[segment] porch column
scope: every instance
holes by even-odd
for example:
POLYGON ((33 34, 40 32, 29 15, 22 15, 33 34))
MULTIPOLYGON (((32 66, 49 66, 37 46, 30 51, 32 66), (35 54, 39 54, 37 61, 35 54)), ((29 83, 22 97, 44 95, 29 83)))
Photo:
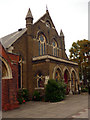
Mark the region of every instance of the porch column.
POLYGON ((48 83, 49 77, 50 76, 45 76, 45 83, 44 84, 46 85, 48 83))
POLYGON ((72 89, 71 80, 71 78, 69 82, 70 86, 70 94, 72 94, 72 89))
POLYGON ((77 79, 75 80, 76 84, 76 90, 78 93, 78 88, 77 79))

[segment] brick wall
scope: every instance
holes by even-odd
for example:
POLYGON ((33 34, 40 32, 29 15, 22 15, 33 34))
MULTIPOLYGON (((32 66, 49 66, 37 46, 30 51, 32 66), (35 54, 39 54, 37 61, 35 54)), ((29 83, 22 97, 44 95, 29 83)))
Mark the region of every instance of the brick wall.
POLYGON ((12 72, 12 78, 8 78, 11 76, 8 76, 4 78, 2 78, 2 110, 6 111, 9 110, 19 107, 19 104, 16 97, 17 97, 18 83, 18 66, 19 56, 17 55, 7 53, 1 44, 0 45, 0 49, 2 49, 2 53, 0 54, 2 57, 1 62, 2 60, 4 64, 4 60, 6 63, 10 68, 12 72))

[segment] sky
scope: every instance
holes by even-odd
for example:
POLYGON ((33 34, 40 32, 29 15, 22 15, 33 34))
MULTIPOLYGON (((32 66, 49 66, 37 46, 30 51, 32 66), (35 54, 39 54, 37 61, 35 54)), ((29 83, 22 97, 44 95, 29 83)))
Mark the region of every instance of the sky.
POLYGON ((46 5, 47 5, 50 15, 57 31, 60 36, 60 30, 62 29, 63 32, 65 36, 65 46, 67 55, 69 56, 69 50, 71 47, 73 42, 75 42, 78 40, 88 39, 88 4, 89 0, 0 0, 0 38, 7 35, 12 33, 16 31, 20 28, 24 28, 26 27, 26 23, 25 18, 29 8, 30 8, 34 19, 34 22, 36 22, 39 18, 45 14, 46 10, 46 5))

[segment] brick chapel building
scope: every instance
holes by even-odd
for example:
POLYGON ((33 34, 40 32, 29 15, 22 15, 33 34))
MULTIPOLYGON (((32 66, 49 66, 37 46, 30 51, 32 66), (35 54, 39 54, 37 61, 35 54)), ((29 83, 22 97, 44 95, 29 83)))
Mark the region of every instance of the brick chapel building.
POLYGON ((18 31, 6 36, 1 39, 2 44, 6 50, 10 53, 14 53, 19 55, 20 59, 18 63, 18 70, 19 70, 18 74, 18 78, 19 88, 27 88, 32 96, 34 90, 36 89, 40 90, 44 90, 44 87, 47 83, 49 78, 50 79, 55 79, 56 81, 60 80, 64 80, 71 92, 72 90, 77 91, 78 89, 79 79, 78 64, 69 60, 66 54, 65 49, 65 41, 63 32, 61 30, 60 34, 58 34, 51 18, 48 10, 46 10, 46 12, 37 22, 33 23, 33 17, 31 12, 30 9, 29 10, 26 16, 26 28, 22 29, 19 29, 18 31))

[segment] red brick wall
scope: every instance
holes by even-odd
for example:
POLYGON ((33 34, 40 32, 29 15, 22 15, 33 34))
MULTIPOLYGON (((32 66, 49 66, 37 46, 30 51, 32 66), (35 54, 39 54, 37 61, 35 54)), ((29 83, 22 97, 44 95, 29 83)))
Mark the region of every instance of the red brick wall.
POLYGON ((16 92, 15 87, 13 81, 13 79, 3 79, 2 82, 2 110, 6 110, 5 111, 13 109, 19 107, 18 104, 16 96, 16 92))
POLYGON ((20 56, 9 53, 7 53, 1 44, 0 45, 0 49, 2 50, 2 54, 1 52, 0 54, 2 57, 7 63, 10 67, 12 71, 12 78, 8 79, 2 79, 2 110, 6 110, 5 111, 13 109, 19 107, 19 106, 16 96, 17 98, 18 83, 18 65, 19 57, 20 56))

